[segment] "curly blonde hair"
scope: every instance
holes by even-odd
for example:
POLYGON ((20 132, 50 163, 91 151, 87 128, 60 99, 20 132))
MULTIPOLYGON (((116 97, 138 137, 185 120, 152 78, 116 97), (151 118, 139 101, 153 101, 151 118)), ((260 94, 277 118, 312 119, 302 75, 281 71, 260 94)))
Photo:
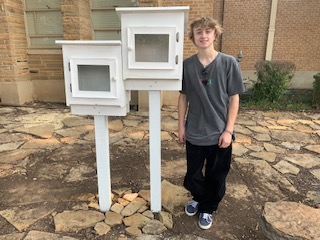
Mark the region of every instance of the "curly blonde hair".
POLYGON ((188 34, 189 39, 195 44, 194 39, 194 35, 193 31, 194 29, 199 27, 203 27, 207 28, 208 27, 214 29, 215 31, 216 42, 220 37, 223 31, 223 29, 221 25, 220 25, 218 21, 210 17, 200 17, 191 22, 190 27, 188 34))

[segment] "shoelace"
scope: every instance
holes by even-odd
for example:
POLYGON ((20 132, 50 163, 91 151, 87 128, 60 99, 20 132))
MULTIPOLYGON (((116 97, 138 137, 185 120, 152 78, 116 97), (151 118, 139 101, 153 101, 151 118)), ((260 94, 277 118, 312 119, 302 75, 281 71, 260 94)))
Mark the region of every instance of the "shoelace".
POLYGON ((206 221, 211 222, 212 222, 212 215, 207 213, 203 213, 202 218, 206 219, 206 221))
POLYGON ((197 207, 198 203, 199 202, 194 201, 190 201, 189 204, 190 205, 195 208, 197 207))

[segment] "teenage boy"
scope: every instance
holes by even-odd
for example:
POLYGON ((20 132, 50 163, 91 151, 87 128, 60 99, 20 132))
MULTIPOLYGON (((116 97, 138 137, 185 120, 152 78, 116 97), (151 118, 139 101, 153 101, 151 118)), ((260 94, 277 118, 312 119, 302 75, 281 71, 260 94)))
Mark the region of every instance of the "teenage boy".
POLYGON ((221 35, 222 29, 216 20, 209 17, 202 17, 193 21, 190 26, 189 38, 197 48, 197 53, 184 60, 183 67, 183 72, 182 89, 180 92, 178 103, 178 124, 179 140, 186 144, 187 171, 184 180, 184 186, 191 194, 193 199, 186 204, 185 211, 188 216, 193 216, 200 212, 198 224, 203 229, 209 229, 212 224, 212 215, 216 210, 225 193, 226 187, 226 178, 230 168, 232 153, 232 141, 234 136, 233 132, 239 106, 239 94, 244 91, 243 81, 239 65, 235 58, 229 55, 219 52, 215 48, 215 44, 217 40, 221 35))

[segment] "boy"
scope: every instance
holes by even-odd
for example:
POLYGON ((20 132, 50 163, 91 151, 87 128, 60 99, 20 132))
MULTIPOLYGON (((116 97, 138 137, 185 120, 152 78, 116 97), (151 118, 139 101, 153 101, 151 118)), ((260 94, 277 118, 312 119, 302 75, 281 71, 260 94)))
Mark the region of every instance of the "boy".
POLYGON ((239 64, 234 57, 222 53, 215 50, 214 46, 217 40, 221 35, 222 29, 216 20, 209 17, 202 17, 193 21, 190 26, 189 37, 197 48, 197 53, 190 57, 184 60, 182 88, 179 96, 178 105, 178 124, 179 140, 186 144, 187 170, 184 182, 185 188, 190 191, 193 199, 186 204, 185 211, 188 216, 193 216, 199 212, 199 219, 198 223, 201 229, 209 229, 212 224, 212 213, 217 210, 219 204, 225 194, 226 186, 226 178, 230 168, 232 153, 232 143, 234 126, 238 112, 239 104, 239 94, 243 92, 244 88, 239 64), (205 164, 204 175, 202 170, 205 164))

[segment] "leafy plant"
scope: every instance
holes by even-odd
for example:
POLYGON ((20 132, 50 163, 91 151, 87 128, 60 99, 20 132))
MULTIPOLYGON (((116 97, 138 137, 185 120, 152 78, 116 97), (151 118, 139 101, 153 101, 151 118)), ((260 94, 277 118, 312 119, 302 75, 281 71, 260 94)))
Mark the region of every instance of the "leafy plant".
POLYGON ((313 97, 312 102, 314 106, 318 109, 320 108, 320 73, 316 73, 318 74, 314 75, 315 80, 313 84, 313 97))
POLYGON ((240 106, 243 109, 251 109, 268 110, 272 110, 295 111, 306 111, 313 110, 312 97, 312 89, 292 89, 288 90, 283 94, 278 102, 270 102, 265 100, 253 101, 250 96, 248 92, 243 93, 240 98, 241 103, 240 106))
POLYGON ((260 61, 255 64, 257 80, 253 85, 252 89, 250 91, 250 97, 252 101, 277 102, 279 101, 281 97, 286 91, 289 83, 294 75, 295 66, 293 63, 286 61, 260 61))

